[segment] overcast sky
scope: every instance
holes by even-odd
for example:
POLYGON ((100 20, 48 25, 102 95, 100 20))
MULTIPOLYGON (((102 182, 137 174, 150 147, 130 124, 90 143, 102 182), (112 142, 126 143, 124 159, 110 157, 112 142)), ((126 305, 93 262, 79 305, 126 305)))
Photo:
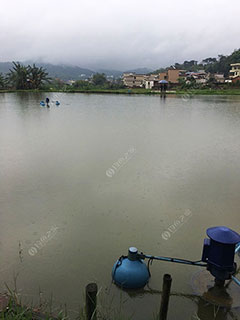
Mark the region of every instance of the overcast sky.
POLYGON ((229 54, 235 49, 240 47, 240 0, 234 0, 164 0, 52 0, 0 0, 0 61, 25 60, 40 60, 45 62, 71 64, 92 68, 110 68, 124 70, 137 67, 148 67, 155 68, 167 66, 174 63, 194 59, 199 61, 210 56, 215 57, 219 54, 229 54))

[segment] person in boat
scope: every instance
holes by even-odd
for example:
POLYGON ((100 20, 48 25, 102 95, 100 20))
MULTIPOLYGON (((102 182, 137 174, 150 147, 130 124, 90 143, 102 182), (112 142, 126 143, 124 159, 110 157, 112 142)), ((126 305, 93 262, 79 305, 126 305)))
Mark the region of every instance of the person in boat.
POLYGON ((47 96, 46 101, 47 107, 49 107, 49 101, 50 101, 48 97, 47 96))

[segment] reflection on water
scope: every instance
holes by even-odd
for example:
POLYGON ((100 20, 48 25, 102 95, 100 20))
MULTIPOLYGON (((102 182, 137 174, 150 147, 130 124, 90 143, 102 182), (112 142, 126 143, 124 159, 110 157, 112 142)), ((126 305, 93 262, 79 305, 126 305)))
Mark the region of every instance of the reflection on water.
MULTIPOLYGON (((211 319, 222 320, 230 318, 231 319, 236 319, 236 316, 234 310, 232 310, 232 304, 233 300, 231 296, 227 292, 226 288, 218 288, 216 285, 210 287, 203 295, 192 294, 188 294, 177 292, 171 292, 170 297, 170 301, 173 297, 177 297, 180 302, 183 298, 196 305, 197 309, 192 315, 189 314, 188 318, 195 319, 207 320, 211 319), (218 304, 226 304, 226 306, 222 306, 218 304)), ((130 290, 126 291, 130 298, 138 296, 144 297, 144 295, 155 295, 159 296, 159 305, 161 300, 162 291, 153 289, 147 285, 146 288, 138 290, 132 291, 130 290)))
MULTIPOLYGON (((220 286, 216 285, 214 278, 207 270, 197 272, 197 273, 193 275, 192 280, 192 285, 194 292, 200 296, 202 296, 204 300, 211 304, 222 307, 231 308, 236 308, 240 307, 240 287, 231 280, 226 281, 225 286, 220 286)), ((236 275, 239 275, 239 270, 237 270, 236 275)))
MULTIPOLYGON (((53 94, 36 93, 0 94, 0 216, 1 226, 0 243, 1 261, 0 270, 1 288, 5 281, 12 285, 14 274, 18 274, 18 287, 21 292, 37 301, 39 286, 46 298, 53 296, 57 304, 66 302, 70 310, 76 310, 83 301, 84 286, 89 282, 96 281, 107 304, 114 297, 112 307, 119 306, 121 295, 124 302, 123 311, 127 314, 133 313, 136 319, 150 319, 160 305, 159 295, 138 295, 130 297, 111 284, 111 269, 115 260, 132 245, 143 251, 156 255, 171 256, 195 260, 200 259, 205 230, 210 226, 225 225, 239 232, 240 182, 240 97, 230 97, 198 96, 187 100, 180 97, 168 96, 164 97, 156 96, 71 94, 59 94, 56 100, 53 94), (131 148, 137 151, 130 161, 126 161, 111 179, 106 175, 106 171, 131 148), (191 212, 191 219, 187 219, 166 241, 161 235, 186 211, 191 212), (50 101, 58 100, 62 103, 58 108, 52 102, 49 109, 40 107, 38 103, 49 95, 50 101), (59 228, 50 241, 46 241, 47 233, 54 225, 59 228), (35 246, 38 254, 31 255, 27 252, 35 246)), ((172 291, 192 295, 191 278, 196 268, 156 262, 152 267, 151 287, 161 291, 161 280, 164 273, 171 273, 173 280, 172 291)), ((213 319, 212 314, 207 312, 207 305, 202 301, 205 318, 199 310, 200 301, 196 306, 194 300, 176 296, 171 296, 169 319, 189 319, 192 315, 204 319, 213 319)), ((231 308, 224 319, 231 319, 231 313, 237 319, 240 310, 231 308)))

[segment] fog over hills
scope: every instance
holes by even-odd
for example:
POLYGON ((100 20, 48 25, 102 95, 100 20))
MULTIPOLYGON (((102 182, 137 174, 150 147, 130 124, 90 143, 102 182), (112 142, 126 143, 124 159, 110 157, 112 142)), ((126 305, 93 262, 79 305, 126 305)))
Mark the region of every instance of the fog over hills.
POLYGON ((0 62, 0 73, 4 73, 2 74, 8 73, 10 68, 12 68, 12 63, 10 62, 0 62))
POLYGON ((136 0, 92 0, 88 1, 78 0, 21 0, 1 1, 0 20, 0 61, 32 60, 61 65, 70 64, 95 71, 99 69, 124 71, 144 67, 149 67, 153 69, 164 68, 175 63, 181 63, 189 57, 194 60, 199 61, 206 57, 215 57, 219 54, 226 55, 239 45, 240 18, 239 20, 240 4, 239 0, 232 0, 227 2, 223 0, 181 0, 164 1, 150 0, 148 2, 136 0))
MULTIPOLYGON (((85 79, 91 77, 91 75, 95 73, 95 72, 89 69, 83 68, 77 66, 61 65, 55 65, 48 63, 39 63, 37 62, 35 63, 39 68, 40 66, 46 69, 49 74, 50 77, 55 78, 59 78, 63 80, 76 80, 85 79)), ((11 62, 0 62, 0 72, 5 73, 9 72, 9 69, 13 66, 11 62)), ((21 63, 25 65, 31 64, 31 65, 35 62, 31 61, 25 61, 21 63)))
MULTIPOLYGON (((141 68, 130 70, 123 71, 117 70, 100 69, 92 70, 86 68, 82 68, 82 67, 63 64, 56 65, 47 63, 36 62, 35 64, 40 67, 41 66, 46 69, 50 77, 55 78, 59 78, 66 81, 69 80, 82 80, 87 79, 95 73, 100 72, 98 73, 103 73, 107 76, 117 78, 121 77, 122 73, 124 72, 147 73, 152 71, 152 69, 146 68, 141 68)), ((12 67, 12 62, 0 62, 0 73, 7 74, 12 67)), ((21 63, 26 65, 30 64, 31 65, 35 62, 29 60, 21 63)))

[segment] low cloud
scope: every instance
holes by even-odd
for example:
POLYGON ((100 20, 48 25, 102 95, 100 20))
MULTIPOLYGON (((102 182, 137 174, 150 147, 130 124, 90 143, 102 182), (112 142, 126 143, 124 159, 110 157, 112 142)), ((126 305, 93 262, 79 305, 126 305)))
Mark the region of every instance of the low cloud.
POLYGON ((240 45, 238 43, 240 24, 239 14, 240 4, 237 0, 232 0, 227 3, 221 0, 205 1, 174 0, 169 3, 157 0, 142 1, 132 0, 96 0, 82 1, 70 0, 66 1, 58 0, 21 0, 9 0, 1 3, 0 20, 0 61, 22 60, 40 60, 45 62, 71 64, 92 68, 111 68, 124 70, 130 68, 147 66, 153 68, 163 67, 173 63, 191 59, 200 60, 207 57, 222 54, 229 54, 240 45))

